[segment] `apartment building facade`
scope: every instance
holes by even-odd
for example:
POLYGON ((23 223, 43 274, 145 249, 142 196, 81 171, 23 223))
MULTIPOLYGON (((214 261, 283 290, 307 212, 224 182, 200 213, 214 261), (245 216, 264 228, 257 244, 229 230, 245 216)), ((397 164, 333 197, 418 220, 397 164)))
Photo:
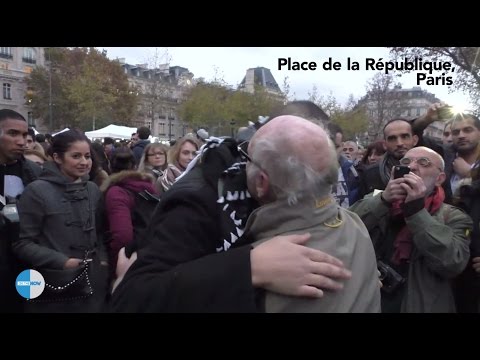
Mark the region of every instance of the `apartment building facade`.
MULTIPOLYGON (((383 100, 380 102, 377 95, 368 94, 359 101, 359 105, 364 105, 366 109, 369 120, 368 142, 374 141, 375 138, 380 138, 384 135, 377 129, 382 129, 386 122, 394 117, 401 117, 409 120, 424 115, 433 103, 442 101, 433 94, 421 89, 421 87, 403 88, 398 86, 386 93, 383 100), (381 123, 378 123, 379 116, 382 117, 381 123), (372 132, 372 126, 377 127, 372 132)), ((442 139, 444 124, 441 122, 433 122, 424 132, 424 134, 438 139, 442 139)))
POLYGON ((136 94, 139 98, 137 112, 135 117, 132 122, 132 126, 145 126, 149 127, 153 136, 158 137, 160 141, 168 141, 177 139, 192 131, 182 120, 178 114, 178 108, 185 96, 185 92, 195 84, 192 73, 186 68, 178 66, 161 65, 155 69, 149 69, 146 64, 141 64, 133 65, 125 63, 123 59, 118 59, 128 78, 129 83, 136 88, 136 94))
POLYGON ((0 47, 0 83, 2 88, 2 92, 0 98, 0 108, 10 109, 18 112, 24 116, 27 120, 30 127, 35 127, 38 131, 42 132, 47 130, 39 119, 35 119, 26 97, 28 89, 25 79, 32 71, 37 66, 45 66, 44 47, 0 47))

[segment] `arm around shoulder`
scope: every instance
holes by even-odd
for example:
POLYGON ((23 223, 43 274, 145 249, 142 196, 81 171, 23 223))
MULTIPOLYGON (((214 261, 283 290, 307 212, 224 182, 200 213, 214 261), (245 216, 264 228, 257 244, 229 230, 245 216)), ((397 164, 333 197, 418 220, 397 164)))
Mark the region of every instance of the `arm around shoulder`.
POLYGON ((123 280, 113 294, 110 305, 110 311, 117 312, 228 312, 256 312, 255 293, 251 280, 250 246, 244 246, 227 251, 209 255, 199 259, 181 264, 167 271, 157 270, 153 264, 145 268, 134 263, 123 280))

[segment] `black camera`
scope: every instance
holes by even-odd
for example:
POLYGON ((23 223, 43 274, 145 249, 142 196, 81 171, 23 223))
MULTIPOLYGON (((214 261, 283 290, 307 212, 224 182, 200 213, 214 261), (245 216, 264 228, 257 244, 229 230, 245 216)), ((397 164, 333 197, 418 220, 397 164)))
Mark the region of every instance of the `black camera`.
POLYGON ((379 260, 377 262, 377 266, 380 273, 380 280, 382 283, 382 291, 387 292, 385 293, 391 294, 395 292, 399 287, 405 283, 405 278, 390 266, 379 260))

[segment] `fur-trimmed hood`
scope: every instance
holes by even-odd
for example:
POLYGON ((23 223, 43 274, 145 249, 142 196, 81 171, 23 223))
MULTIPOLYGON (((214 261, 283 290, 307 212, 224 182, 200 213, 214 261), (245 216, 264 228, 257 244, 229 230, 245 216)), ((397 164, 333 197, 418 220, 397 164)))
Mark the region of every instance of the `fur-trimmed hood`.
POLYGON ((154 187, 154 179, 153 175, 131 170, 123 171, 110 175, 106 181, 102 185, 100 189, 102 192, 106 192, 111 186, 117 185, 123 187, 127 187, 134 191, 140 191, 146 189, 151 192, 155 192, 154 187), (139 187, 143 188, 140 190, 136 189, 139 187), (147 188, 146 185, 151 185, 147 188))

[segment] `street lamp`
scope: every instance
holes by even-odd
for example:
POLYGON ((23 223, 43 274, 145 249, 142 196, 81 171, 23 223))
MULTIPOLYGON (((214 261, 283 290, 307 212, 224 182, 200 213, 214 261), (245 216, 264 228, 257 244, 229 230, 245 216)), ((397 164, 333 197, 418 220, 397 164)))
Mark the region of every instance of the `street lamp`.
POLYGON ((231 128, 231 136, 232 138, 236 137, 234 135, 234 127, 236 124, 235 120, 233 118, 230 122, 231 128))
POLYGON ((169 115, 168 117, 169 129, 169 142, 171 141, 172 133, 172 119, 169 115))
POLYGON ((49 101, 48 105, 49 111, 49 124, 50 130, 52 133, 53 129, 53 123, 52 94, 52 69, 51 52, 51 48, 48 48, 48 52, 49 72, 49 101))

